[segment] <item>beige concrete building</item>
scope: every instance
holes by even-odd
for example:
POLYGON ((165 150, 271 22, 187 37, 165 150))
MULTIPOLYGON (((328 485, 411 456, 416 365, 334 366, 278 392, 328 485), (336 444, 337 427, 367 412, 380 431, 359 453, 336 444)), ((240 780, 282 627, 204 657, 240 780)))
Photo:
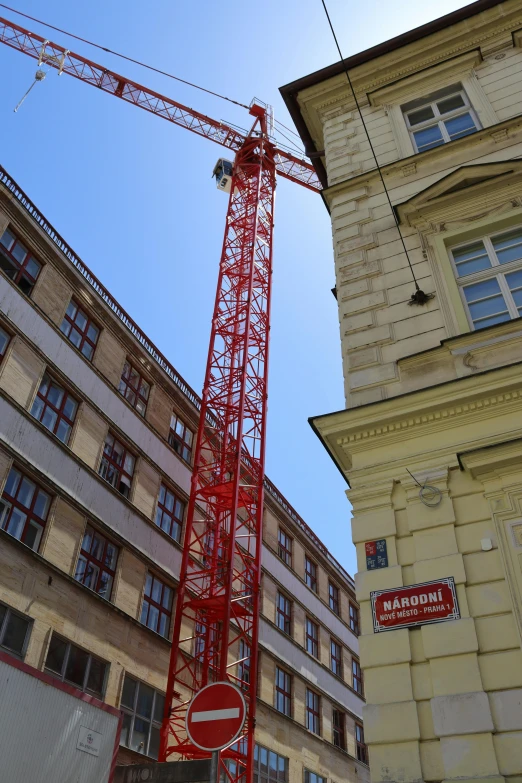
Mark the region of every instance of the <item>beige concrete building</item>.
POLYGON ((357 597, 361 606, 362 634, 360 642, 367 701, 364 712, 372 781, 522 780, 522 0, 481 0, 454 13, 282 88, 285 100, 324 181, 326 203, 331 213, 346 409, 313 419, 311 423, 351 487, 347 494, 353 507, 352 536, 358 552, 357 597), (460 619, 413 626, 416 608, 405 619, 404 606, 418 606, 418 589, 399 589, 439 580, 455 583, 460 619), (388 561, 377 568, 369 555, 376 542, 385 542, 388 561), (347 67, 379 166, 378 170, 343 67, 347 67), (415 290, 412 269, 421 290, 433 296, 423 305, 410 301, 415 290), (376 611, 381 590, 387 590, 390 618, 376 611), (394 618, 395 597, 416 594, 410 605, 399 600, 394 618), (388 191, 399 226, 399 232, 382 183, 388 191), (412 270, 400 242, 403 236, 412 270), (383 634, 379 622, 390 620, 383 634))
MULTIPOLYGON (((182 551, 185 509, 190 487, 192 450, 199 412, 199 398, 98 281, 6 172, 0 172, 0 650, 124 712, 119 764, 156 757, 170 649, 170 631, 182 551)), ((368 779, 367 754, 362 726, 363 686, 358 657, 359 612, 352 579, 268 478, 265 509, 256 780, 296 783, 342 783, 368 779)))

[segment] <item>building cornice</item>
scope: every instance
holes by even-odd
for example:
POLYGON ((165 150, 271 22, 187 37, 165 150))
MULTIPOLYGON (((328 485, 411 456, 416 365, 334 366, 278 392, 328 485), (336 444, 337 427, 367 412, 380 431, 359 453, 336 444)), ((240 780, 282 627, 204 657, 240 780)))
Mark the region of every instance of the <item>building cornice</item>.
MULTIPOLYGON (((364 460, 357 456, 369 451, 378 459, 375 450, 390 448, 413 438, 422 438, 426 443, 426 451, 429 451, 430 433, 481 423, 496 415, 522 412, 522 381, 521 372, 522 362, 490 370, 360 407, 313 418, 310 422, 339 468, 346 477, 363 465, 364 460)), ((495 442, 495 438, 505 440, 505 433, 499 432, 497 436, 477 435, 476 448, 482 448, 495 442)), ((518 430, 522 433, 522 417, 518 429, 516 425, 517 418, 513 418, 512 437, 516 437, 518 430)), ((470 333, 470 338, 476 340, 476 333, 470 333)), ((487 433, 487 428, 481 427, 481 431, 487 433)))

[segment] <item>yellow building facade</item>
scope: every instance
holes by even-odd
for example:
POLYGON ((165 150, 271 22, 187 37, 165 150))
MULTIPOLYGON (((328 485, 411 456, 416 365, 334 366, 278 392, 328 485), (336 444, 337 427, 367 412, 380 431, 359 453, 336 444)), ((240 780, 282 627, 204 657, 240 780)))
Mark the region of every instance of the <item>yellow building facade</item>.
POLYGON ((346 401, 346 409, 311 419, 311 424, 350 485, 347 494, 353 508, 351 527, 358 558, 356 585, 362 624, 360 644, 367 699, 364 715, 372 781, 522 780, 522 44, 522 1, 481 1, 282 88, 283 96, 325 186, 324 197, 331 215, 346 401), (414 594, 415 586, 442 580, 454 583, 457 613, 452 619, 433 622, 404 619, 380 630, 377 603, 380 599, 414 594), (378 562, 369 555, 378 542, 388 558, 378 562), (428 301, 416 303, 414 278, 428 301), (348 85, 347 67, 360 110, 348 85))
MULTIPOLYGON (((5 170, 0 170, 0 653, 5 661, 11 657, 124 713, 117 763, 128 764, 157 758, 171 644, 171 630, 182 554, 185 514, 190 488, 194 440, 201 405, 197 395, 97 279, 5 170)), ((353 580, 272 482, 266 479, 264 518, 255 780, 276 783, 351 783, 370 779, 362 722, 364 695, 358 654, 359 612, 353 580)), ((240 663, 230 671, 241 683, 251 675, 240 663)), ((201 656, 193 640, 189 653, 201 656)))

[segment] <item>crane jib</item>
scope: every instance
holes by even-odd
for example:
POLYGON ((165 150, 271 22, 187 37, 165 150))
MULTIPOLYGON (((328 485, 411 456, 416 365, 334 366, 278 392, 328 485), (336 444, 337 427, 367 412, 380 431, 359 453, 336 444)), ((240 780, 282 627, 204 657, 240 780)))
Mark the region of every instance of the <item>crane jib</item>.
MULTIPOLYGON (((0 17, 0 42, 9 46, 55 69, 60 73, 65 73, 154 114, 236 152, 243 146, 247 136, 224 123, 211 118, 112 71, 88 59, 0 17)), ((277 149, 276 162, 276 170, 278 174, 307 188, 319 192, 323 189, 313 165, 281 149, 277 149)))

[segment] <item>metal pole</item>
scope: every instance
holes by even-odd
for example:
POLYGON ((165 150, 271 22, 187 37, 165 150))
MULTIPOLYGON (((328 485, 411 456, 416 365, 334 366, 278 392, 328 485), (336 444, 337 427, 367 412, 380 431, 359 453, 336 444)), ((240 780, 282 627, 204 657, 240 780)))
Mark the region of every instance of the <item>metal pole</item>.
POLYGON ((214 751, 211 756, 210 777, 210 783, 219 783, 219 751, 214 751))

